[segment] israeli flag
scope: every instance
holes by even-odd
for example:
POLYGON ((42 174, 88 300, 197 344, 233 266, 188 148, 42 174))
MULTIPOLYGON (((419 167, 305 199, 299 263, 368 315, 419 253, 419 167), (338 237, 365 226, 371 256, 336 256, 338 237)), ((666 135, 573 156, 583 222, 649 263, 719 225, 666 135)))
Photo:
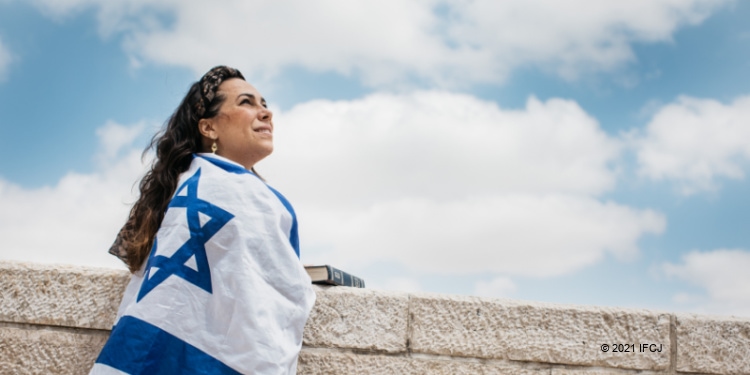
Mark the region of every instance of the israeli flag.
POLYGON ((115 325, 90 374, 295 374, 304 326, 315 299, 310 279, 299 260, 299 245, 295 212, 283 196, 238 164, 213 154, 198 154, 180 180, 157 233, 151 253, 143 269, 133 276, 124 294, 115 325))

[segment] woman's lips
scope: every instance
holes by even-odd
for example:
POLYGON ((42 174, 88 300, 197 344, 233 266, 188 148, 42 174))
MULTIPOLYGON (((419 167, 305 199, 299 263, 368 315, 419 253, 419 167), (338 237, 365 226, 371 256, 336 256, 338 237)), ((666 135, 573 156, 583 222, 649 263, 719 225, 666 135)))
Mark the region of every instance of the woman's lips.
POLYGON ((253 130, 256 132, 266 134, 272 134, 272 130, 270 126, 263 126, 255 129, 253 130))

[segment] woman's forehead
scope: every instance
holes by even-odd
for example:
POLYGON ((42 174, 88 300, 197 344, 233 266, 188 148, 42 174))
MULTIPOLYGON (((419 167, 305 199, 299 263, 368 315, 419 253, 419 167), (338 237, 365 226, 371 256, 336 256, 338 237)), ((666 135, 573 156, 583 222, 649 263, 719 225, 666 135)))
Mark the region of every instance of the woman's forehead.
POLYGON ((236 96, 244 93, 251 94, 259 98, 260 98, 260 94, 256 88, 246 81, 238 78, 235 78, 222 82, 217 90, 225 95, 236 96))

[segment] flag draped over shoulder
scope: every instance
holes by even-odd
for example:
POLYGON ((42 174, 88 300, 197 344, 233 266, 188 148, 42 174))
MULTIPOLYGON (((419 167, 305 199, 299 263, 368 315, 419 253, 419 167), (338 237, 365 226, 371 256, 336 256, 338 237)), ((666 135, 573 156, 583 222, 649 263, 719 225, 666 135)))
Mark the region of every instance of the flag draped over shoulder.
POLYGON ((212 154, 198 154, 180 178, 177 190, 169 204, 149 257, 142 270, 133 276, 124 294, 111 335, 90 374, 294 374, 301 345, 303 328, 315 299, 309 277, 300 263, 296 219, 293 209, 284 197, 242 166, 212 154))

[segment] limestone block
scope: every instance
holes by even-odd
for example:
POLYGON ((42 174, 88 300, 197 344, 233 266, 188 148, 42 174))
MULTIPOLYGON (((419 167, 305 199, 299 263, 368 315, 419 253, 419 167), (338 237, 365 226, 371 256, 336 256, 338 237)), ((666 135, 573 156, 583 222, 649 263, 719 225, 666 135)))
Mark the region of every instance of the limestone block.
POLYGON ((330 347, 360 349, 388 352, 406 352, 408 295, 403 293, 387 292, 356 288, 340 287, 316 287, 317 299, 307 323, 304 332, 303 345, 315 347, 330 347))
POLYGON ((717 374, 750 374, 750 319, 729 317, 713 317, 684 314, 677 314, 676 319, 677 365, 675 370, 683 372, 699 372, 717 374))
POLYGON ((382 375, 422 375, 426 374, 437 375, 549 375, 549 367, 532 364, 516 363, 511 363, 500 361, 450 359, 442 358, 415 358, 404 356, 350 353, 333 350, 324 351, 312 349, 303 349, 299 357, 297 375, 355 374, 382 375))
POLYGON ((87 374, 97 357, 110 332, 98 330, 85 330, 33 328, 20 328, 0 326, 0 374, 4 375, 43 374, 87 374))
POLYGON ((573 368, 571 367, 552 367, 550 375, 651 375, 672 374, 665 370, 657 372, 637 370, 632 370, 608 368, 604 368, 596 367, 592 368, 578 367, 573 368))
POLYGON ((48 265, 14 262, 0 262, 0 321, 101 329, 111 329, 125 287, 129 279, 129 272, 122 270, 62 265, 48 265))
POLYGON ((468 357, 493 358, 535 362, 648 370, 663 370, 668 368, 670 359, 670 315, 650 311, 559 305, 474 297, 413 294, 410 300, 411 328, 411 348, 413 352, 468 357), (627 353, 613 352, 612 346, 616 344, 636 344, 636 351, 627 353), (640 344, 652 344, 661 345, 661 352, 640 351, 640 344), (607 353, 600 350, 603 344, 610 345, 607 353))

